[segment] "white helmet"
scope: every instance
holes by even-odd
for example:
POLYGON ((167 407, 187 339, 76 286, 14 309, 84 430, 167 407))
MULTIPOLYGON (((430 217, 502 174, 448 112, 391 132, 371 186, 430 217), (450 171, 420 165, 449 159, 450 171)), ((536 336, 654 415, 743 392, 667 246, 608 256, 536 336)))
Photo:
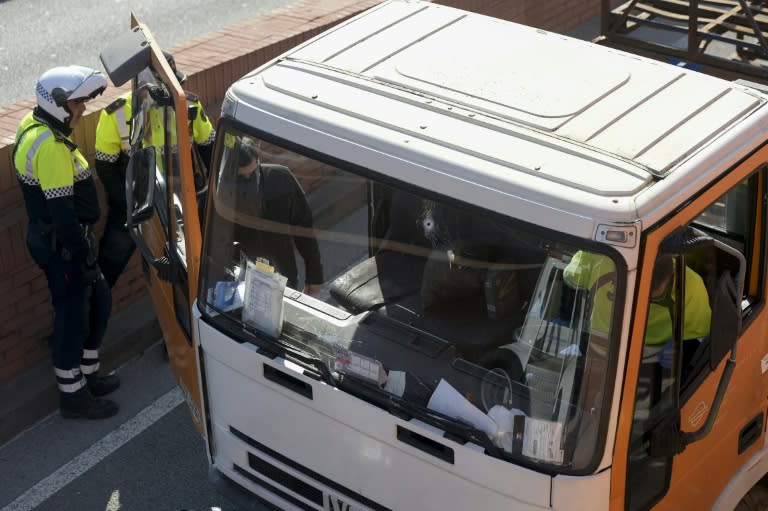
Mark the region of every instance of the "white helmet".
POLYGON ((52 68, 41 75, 36 86, 36 97, 38 106, 61 122, 67 125, 71 118, 71 114, 66 105, 66 100, 92 99, 99 95, 106 89, 107 81, 103 74, 97 70, 83 66, 72 65, 52 68))

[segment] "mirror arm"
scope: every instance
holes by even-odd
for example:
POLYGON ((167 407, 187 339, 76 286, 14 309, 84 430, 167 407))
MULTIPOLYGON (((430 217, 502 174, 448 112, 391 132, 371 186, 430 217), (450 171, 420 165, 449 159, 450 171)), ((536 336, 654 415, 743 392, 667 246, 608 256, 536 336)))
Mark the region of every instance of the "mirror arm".
MULTIPOLYGON (((164 256, 156 258, 149 249, 141 235, 140 225, 148 220, 153 216, 154 190, 154 171, 148 178, 147 192, 142 205, 137 210, 133 210, 133 186, 135 178, 134 166, 133 162, 129 162, 126 173, 125 189, 127 210, 126 215, 126 226, 143 259, 157 271, 158 278, 167 282, 173 282, 177 280, 177 274, 168 257, 164 256)), ((154 156, 152 156, 148 166, 154 170, 155 166, 154 156)), ((140 151, 132 154, 131 159, 143 157, 140 151)))
POLYGON ((682 434, 682 439, 684 443, 684 447, 705 437, 711 430, 713 426, 733 372, 736 364, 736 346, 734 345, 721 377, 709 414, 705 423, 699 430, 682 434))
POLYGON ((724 371, 717 388, 712 407, 705 423, 700 429, 694 432, 682 432, 680 426, 680 410, 675 408, 675 413, 670 413, 665 420, 661 421, 651 434, 650 453, 651 457, 669 457, 682 453, 689 445, 706 437, 712 429, 735 366, 735 348, 726 364, 724 371))
POLYGON ((156 270, 158 278, 166 282, 173 283, 177 281, 177 275, 167 255, 162 257, 153 259, 150 263, 156 270))
POLYGON ((177 281, 177 275, 168 257, 164 256, 155 258, 145 243, 143 238, 137 225, 130 225, 130 234, 140 253, 143 259, 156 270, 159 279, 171 283, 177 281))

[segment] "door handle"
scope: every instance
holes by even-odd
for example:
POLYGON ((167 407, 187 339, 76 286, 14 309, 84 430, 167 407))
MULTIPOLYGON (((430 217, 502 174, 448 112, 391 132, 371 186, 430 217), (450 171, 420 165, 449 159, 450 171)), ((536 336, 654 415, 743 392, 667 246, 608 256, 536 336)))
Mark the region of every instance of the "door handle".
POLYGON ((742 454, 746 449, 759 439, 762 431, 763 419, 763 414, 761 413, 753 419, 740 431, 738 445, 738 455, 742 454))

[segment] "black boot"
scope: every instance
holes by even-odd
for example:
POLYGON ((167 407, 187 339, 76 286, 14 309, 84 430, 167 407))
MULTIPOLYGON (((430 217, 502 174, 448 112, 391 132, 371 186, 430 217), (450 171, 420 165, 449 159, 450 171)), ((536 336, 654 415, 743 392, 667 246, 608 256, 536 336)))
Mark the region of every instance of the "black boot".
POLYGON ((98 374, 90 375, 86 377, 88 388, 94 397, 102 397, 116 390, 120 385, 120 379, 116 374, 112 373, 102 377, 101 378, 98 374))
POLYGON ((118 413, 119 409, 118 405, 112 401, 93 397, 86 386, 74 393, 68 393, 60 392, 60 411, 63 418, 71 418, 102 419, 111 417, 118 413))

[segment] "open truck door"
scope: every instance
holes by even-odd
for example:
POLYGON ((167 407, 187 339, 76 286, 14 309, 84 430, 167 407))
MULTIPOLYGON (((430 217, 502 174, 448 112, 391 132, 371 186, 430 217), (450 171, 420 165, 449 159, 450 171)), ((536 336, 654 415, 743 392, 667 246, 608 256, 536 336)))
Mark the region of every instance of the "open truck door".
POLYGON ((191 302, 197 294, 200 245, 200 228, 194 183, 190 181, 192 164, 186 98, 184 92, 156 42, 147 28, 132 17, 132 29, 115 40, 99 55, 113 83, 118 87, 132 79, 130 134, 130 158, 126 172, 127 226, 140 251, 150 294, 160 323, 173 372, 189 406, 198 430, 204 433, 198 364, 193 338, 191 315, 191 302))

